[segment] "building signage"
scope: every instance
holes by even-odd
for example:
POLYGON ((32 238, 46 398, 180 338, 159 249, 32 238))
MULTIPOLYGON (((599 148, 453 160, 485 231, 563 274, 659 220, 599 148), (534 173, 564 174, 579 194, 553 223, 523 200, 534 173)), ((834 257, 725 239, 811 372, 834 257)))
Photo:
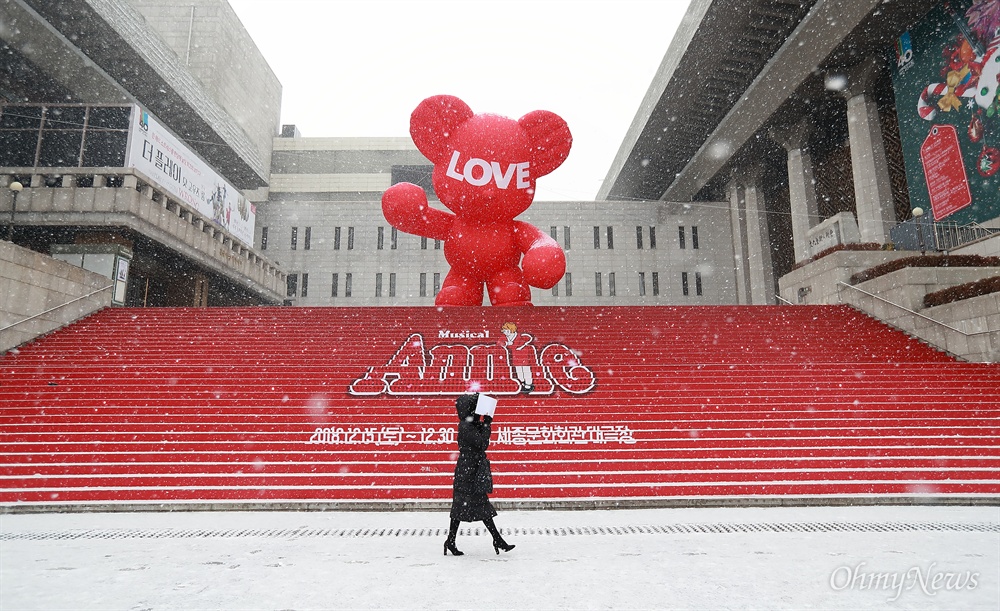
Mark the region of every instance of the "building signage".
POLYGON ((889 55, 893 67, 893 85, 911 207, 921 207, 932 212, 935 221, 946 220, 962 224, 987 221, 1000 215, 1000 97, 1000 2, 953 0, 937 3, 924 20, 898 39, 889 55))
POLYGON ((231 233, 236 238, 252 248, 255 222, 255 207, 238 191, 145 110, 138 106, 134 106, 130 141, 126 163, 127 167, 135 168, 157 182, 169 194, 231 233))

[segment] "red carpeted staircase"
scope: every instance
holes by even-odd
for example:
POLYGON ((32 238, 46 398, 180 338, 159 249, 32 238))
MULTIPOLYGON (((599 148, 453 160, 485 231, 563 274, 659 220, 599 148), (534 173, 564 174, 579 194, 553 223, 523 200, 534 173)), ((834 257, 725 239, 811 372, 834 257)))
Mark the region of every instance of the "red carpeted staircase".
POLYGON ((854 500, 1000 499, 1000 366, 958 362, 854 310, 840 306, 749 307, 397 308, 317 308, 108 309, 0 358, 0 510, 74 505, 239 504, 285 506, 448 501, 456 456, 454 397, 472 387, 500 398, 490 449, 498 501, 612 506, 619 502, 840 502, 854 500), (506 321, 517 324, 517 346, 531 335, 527 348, 516 350, 500 345, 506 321), (525 394, 514 367, 529 362, 534 389, 525 394))

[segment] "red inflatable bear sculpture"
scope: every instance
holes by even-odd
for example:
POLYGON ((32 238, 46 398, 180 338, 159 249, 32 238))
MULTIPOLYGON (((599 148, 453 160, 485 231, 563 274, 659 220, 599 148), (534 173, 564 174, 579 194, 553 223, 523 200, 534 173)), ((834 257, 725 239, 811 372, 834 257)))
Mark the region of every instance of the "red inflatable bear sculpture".
POLYGON ((534 111, 517 120, 490 114, 474 114, 467 104, 453 96, 433 96, 421 102, 412 114, 410 132, 415 145, 434 165, 432 182, 438 198, 453 214, 430 207, 422 187, 408 183, 395 184, 382 195, 382 209, 388 222, 404 232, 444 241, 444 255, 451 267, 436 298, 436 305, 482 306, 484 284, 493 306, 531 305, 530 286, 552 288, 565 274, 565 253, 552 238, 530 224, 515 220, 533 201, 536 180, 557 168, 567 158, 573 140, 567 125, 559 116, 547 111, 534 111))

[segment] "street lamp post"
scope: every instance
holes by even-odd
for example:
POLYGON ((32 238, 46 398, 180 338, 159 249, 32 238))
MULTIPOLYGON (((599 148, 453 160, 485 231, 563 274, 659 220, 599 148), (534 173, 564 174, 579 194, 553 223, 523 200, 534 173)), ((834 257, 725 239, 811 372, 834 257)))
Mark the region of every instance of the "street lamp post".
POLYGON ((919 247, 920 247, 921 255, 925 255, 926 249, 922 227, 922 222, 921 220, 924 213, 923 209, 920 207, 915 207, 912 211, 912 216, 914 217, 918 233, 919 247))
POLYGON ((14 229, 16 205, 18 194, 22 191, 23 187, 22 183, 16 180, 9 184, 9 188, 12 193, 12 198, 10 219, 8 233, 8 240, 12 242, 14 241, 14 229))

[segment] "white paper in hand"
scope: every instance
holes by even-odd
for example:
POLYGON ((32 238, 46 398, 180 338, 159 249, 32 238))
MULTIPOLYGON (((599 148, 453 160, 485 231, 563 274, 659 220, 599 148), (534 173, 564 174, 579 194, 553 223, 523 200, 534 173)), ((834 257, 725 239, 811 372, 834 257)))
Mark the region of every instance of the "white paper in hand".
POLYGON ((489 416, 492 418, 494 415, 497 403, 497 399, 484 394, 479 394, 475 411, 476 414, 489 416))

